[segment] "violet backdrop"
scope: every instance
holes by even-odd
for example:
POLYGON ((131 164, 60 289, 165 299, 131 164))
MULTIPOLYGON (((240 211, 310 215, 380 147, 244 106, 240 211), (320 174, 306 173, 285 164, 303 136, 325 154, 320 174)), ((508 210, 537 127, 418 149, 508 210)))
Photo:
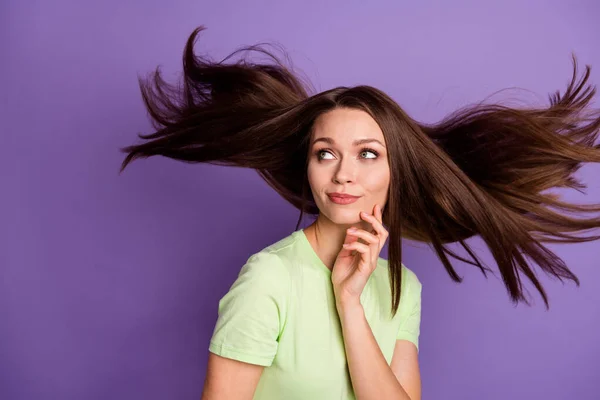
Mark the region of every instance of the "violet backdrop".
MULTIPOLYGON (((136 142, 136 132, 148 133, 151 129, 137 86, 137 75, 144 76, 160 64, 167 80, 179 78, 183 45, 194 27, 203 24, 207 27, 195 49, 218 59, 242 45, 277 41, 287 49, 296 67, 303 71, 320 91, 339 85, 369 84, 385 90, 416 118, 431 123, 460 106, 472 103, 506 87, 521 87, 531 92, 508 91, 495 95, 496 100, 511 98, 547 104, 547 93, 565 89, 571 73, 571 51, 583 64, 592 64, 592 81, 600 85, 600 4, 596 1, 295 1, 86 1, 20 2, 8 0, 0 5, 1 102, 0 199, 0 399, 199 399, 204 379, 208 344, 216 318, 218 300, 226 292, 249 255, 293 232, 299 214, 251 170, 187 164, 163 158, 136 161, 119 177, 118 169, 123 156, 117 148, 136 142)), ((485 279, 475 267, 454 262, 465 282, 453 284, 431 249, 422 244, 405 242, 404 262, 424 282, 420 356, 424 399, 598 399, 600 391, 600 242, 549 247, 564 259, 582 281, 581 288, 542 277, 552 301, 550 312, 530 285, 534 306, 512 306, 499 278, 485 279)), ((600 202, 600 165, 587 165, 577 175, 588 185, 587 195, 565 192, 567 198, 582 202, 600 202)), ((491 262, 484 244, 476 239, 471 242, 491 262)))

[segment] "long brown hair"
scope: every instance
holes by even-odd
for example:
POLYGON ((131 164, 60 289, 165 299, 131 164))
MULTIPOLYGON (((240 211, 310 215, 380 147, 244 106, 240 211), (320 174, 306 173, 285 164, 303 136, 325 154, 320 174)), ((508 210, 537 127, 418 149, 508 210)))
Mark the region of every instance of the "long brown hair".
POLYGON ((600 217, 584 216, 577 218, 560 214, 557 210, 581 214, 600 212, 600 205, 577 205, 563 201, 555 194, 541 192, 555 188, 586 188, 573 175, 584 162, 600 162, 600 145, 595 145, 600 126, 600 112, 589 107, 596 88, 587 84, 590 66, 578 81, 577 62, 573 56, 573 76, 564 94, 554 93, 547 107, 518 109, 496 104, 478 104, 460 109, 437 124, 423 124, 409 117, 396 102, 382 91, 369 86, 340 87, 315 94, 293 69, 262 45, 242 47, 220 62, 195 55, 193 49, 198 33, 205 28, 200 26, 188 37, 183 56, 183 86, 166 84, 157 68, 151 80, 139 79, 142 96, 156 132, 139 136, 145 142, 120 149, 127 154, 120 172, 134 159, 159 155, 187 162, 252 168, 285 199, 301 211, 296 230, 304 213, 315 215, 319 212, 308 186, 306 168, 313 123, 318 116, 337 107, 355 108, 369 113, 381 127, 386 143, 391 174, 388 202, 382 218, 389 231, 388 258, 392 297, 391 312, 395 314, 399 305, 401 283, 402 237, 431 244, 453 281, 462 282, 448 259, 447 255, 478 267, 485 276, 488 270, 465 241, 476 234, 483 239, 492 253, 511 299, 529 304, 524 294, 521 273, 531 281, 549 308, 548 296, 525 258, 532 260, 548 275, 571 280, 579 285, 578 277, 541 242, 571 243, 597 240, 600 236, 574 236, 600 226, 600 217), (226 63, 231 57, 246 53, 265 54, 272 62, 254 63, 244 56, 235 62, 226 63), (458 242, 472 259, 462 258, 445 245, 458 242))

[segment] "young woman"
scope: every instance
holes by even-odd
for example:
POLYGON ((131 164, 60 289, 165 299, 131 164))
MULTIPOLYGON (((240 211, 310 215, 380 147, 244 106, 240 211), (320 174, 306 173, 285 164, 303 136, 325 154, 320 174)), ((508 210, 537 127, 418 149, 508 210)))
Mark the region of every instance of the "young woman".
POLYGON ((521 284, 523 276, 534 284, 548 307, 548 299, 526 257, 549 275, 580 282, 561 260, 541 243, 596 241, 600 236, 575 236, 600 226, 600 217, 583 214, 600 212, 600 205, 574 205, 544 191, 559 187, 586 188, 572 176, 584 162, 600 162, 600 145, 594 144, 600 132, 600 113, 588 107, 596 88, 587 85, 590 67, 578 82, 575 58, 573 78, 564 94, 551 95, 549 107, 518 109, 484 103, 457 111, 438 124, 426 125, 413 120, 385 93, 371 86, 339 87, 316 94, 273 54, 259 46, 244 47, 218 63, 196 56, 192 50, 201 26, 190 35, 184 53, 184 87, 165 84, 157 70, 152 84, 139 81, 144 100, 157 132, 140 136, 145 142, 121 149, 127 153, 121 171, 134 159, 158 155, 188 162, 201 162, 254 168, 280 195, 301 211, 295 232, 249 257, 228 293, 218 303, 219 316, 211 342, 203 399, 420 399, 421 387, 418 360, 418 343, 421 308, 421 284, 415 274, 400 262, 402 237, 431 244, 452 279, 460 281, 447 255, 478 267, 485 275, 488 270, 465 241, 478 234, 490 248, 512 301, 528 303, 521 284), (271 57, 273 63, 254 63, 245 58, 231 64, 225 61, 241 51, 255 51, 271 57), (471 257, 465 259, 444 246, 449 243, 459 243, 471 257), (317 217, 306 229, 298 229, 304 212, 317 217), (389 261, 379 257, 383 245, 389 240, 389 261), (565 216, 555 209, 580 215, 565 216))

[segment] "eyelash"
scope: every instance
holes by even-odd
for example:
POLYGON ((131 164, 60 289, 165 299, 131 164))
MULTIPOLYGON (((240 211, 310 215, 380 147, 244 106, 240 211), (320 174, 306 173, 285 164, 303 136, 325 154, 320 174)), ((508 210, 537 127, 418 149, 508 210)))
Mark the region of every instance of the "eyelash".
MULTIPOLYGON (((374 160, 378 158, 379 157, 379 153, 375 150, 367 147, 361 149, 360 153, 365 152, 370 152, 374 154, 376 158, 365 158, 368 160, 374 160)), ((331 153, 331 150, 326 148, 322 148, 315 151, 315 153, 314 153, 320 161, 324 161, 323 159, 319 158, 319 154, 326 151, 331 153)))

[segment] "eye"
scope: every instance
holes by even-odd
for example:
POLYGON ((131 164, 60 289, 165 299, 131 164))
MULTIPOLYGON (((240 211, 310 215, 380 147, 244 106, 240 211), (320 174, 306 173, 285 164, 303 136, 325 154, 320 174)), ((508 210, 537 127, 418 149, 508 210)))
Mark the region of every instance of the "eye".
POLYGON ((317 156, 318 160, 323 160, 323 158, 321 156, 322 153, 327 153, 331 154, 328 150, 322 149, 320 149, 316 151, 315 154, 317 156))
MULTIPOLYGON (((373 157, 363 157, 366 159, 376 159, 379 157, 379 153, 376 151, 370 148, 364 148, 358 153, 360 154, 367 153, 371 153, 375 156, 373 157)), ((314 154, 316 155, 319 160, 323 160, 324 158, 320 157, 322 153, 326 153, 331 154, 331 150, 329 149, 317 149, 314 154)))
POLYGON ((361 154, 364 153, 371 153, 375 155, 376 156, 371 158, 371 159, 375 159, 378 158, 379 154, 378 152, 372 149, 368 148, 364 148, 361 150, 361 154))

